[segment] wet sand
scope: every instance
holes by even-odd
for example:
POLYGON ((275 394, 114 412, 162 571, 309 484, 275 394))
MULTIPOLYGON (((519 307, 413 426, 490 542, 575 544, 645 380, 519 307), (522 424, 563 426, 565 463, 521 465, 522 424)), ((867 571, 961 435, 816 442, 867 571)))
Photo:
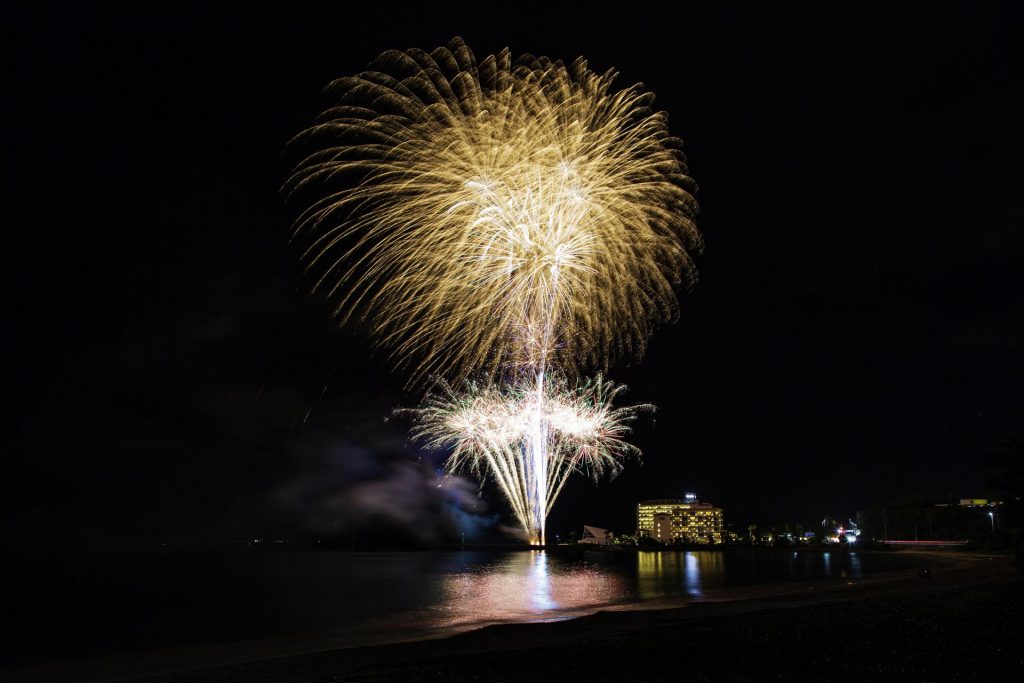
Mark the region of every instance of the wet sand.
POLYGON ((1019 635, 1024 625, 1024 580, 1007 558, 954 553, 920 553, 921 565, 931 567, 931 578, 921 578, 917 569, 885 573, 858 580, 769 585, 707 594, 704 600, 681 608, 607 611, 567 621, 493 626, 441 639, 325 651, 328 641, 245 643, 230 649, 167 653, 22 672, 15 680, 145 680, 151 683, 181 681, 573 680, 764 679, 910 678, 916 680, 955 680, 988 676, 1008 681, 1024 674, 1024 654, 1019 635))

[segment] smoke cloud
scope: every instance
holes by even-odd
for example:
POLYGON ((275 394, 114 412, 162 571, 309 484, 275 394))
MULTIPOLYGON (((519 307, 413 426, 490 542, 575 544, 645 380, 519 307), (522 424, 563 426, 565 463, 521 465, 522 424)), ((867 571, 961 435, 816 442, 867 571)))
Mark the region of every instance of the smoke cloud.
POLYGON ((394 435, 387 433, 368 435, 358 440, 323 429, 307 431, 295 441, 291 450, 299 465, 298 476, 276 493, 280 503, 294 514, 308 532, 343 543, 356 531, 360 545, 374 545, 406 540, 425 545, 462 540, 477 540, 496 526, 499 514, 488 515, 488 505, 479 495, 476 483, 459 476, 446 474, 429 458, 416 456, 394 435))

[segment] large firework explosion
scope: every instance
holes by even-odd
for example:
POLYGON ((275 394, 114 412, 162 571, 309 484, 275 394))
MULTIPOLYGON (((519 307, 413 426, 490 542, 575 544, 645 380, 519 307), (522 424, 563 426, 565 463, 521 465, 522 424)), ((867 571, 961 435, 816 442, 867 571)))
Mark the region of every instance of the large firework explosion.
MULTIPOLYGON (((398 366, 410 368, 411 385, 441 376, 457 385, 471 375, 482 379, 468 389, 504 405, 510 396, 534 395, 532 400, 518 399, 527 427, 515 431, 519 469, 527 473, 523 487, 506 487, 500 467, 476 450, 457 449, 448 462, 453 468, 467 462, 459 453, 476 453, 470 463, 496 479, 533 542, 543 542, 544 519, 564 479, 560 457, 552 390, 565 391, 561 405, 574 405, 581 368, 604 368, 622 356, 640 357, 655 326, 678 315, 674 288, 696 278, 691 257, 702 245, 693 218, 697 209, 679 140, 669 134, 666 115, 652 109, 653 96, 638 85, 613 92, 614 72, 593 73, 581 58, 569 65, 532 55, 513 60, 507 50, 479 61, 458 38, 444 48, 385 52, 365 72, 330 84, 331 106, 295 142, 308 152, 286 186, 292 194, 314 198, 296 220, 294 237, 304 245, 303 262, 316 283, 334 302, 342 322, 353 316, 368 319, 379 344, 389 350, 398 366)), ((417 433, 436 446, 462 443, 449 437, 452 423, 423 418, 417 433)), ((423 409, 425 417, 441 411, 436 392, 423 409)), ((453 412, 466 398, 445 390, 453 412)))

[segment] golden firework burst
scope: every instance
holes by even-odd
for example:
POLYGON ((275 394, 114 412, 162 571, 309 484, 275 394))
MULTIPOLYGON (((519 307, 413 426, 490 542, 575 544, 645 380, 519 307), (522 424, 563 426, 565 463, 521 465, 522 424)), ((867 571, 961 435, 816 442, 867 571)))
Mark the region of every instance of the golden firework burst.
POLYGON ((335 81, 327 89, 333 103, 293 144, 306 152, 286 187, 311 203, 295 222, 294 237, 302 244, 303 261, 316 286, 335 302, 338 318, 366 317, 378 341, 400 366, 408 366, 413 383, 437 375, 456 381, 478 372, 492 378, 511 365, 556 363, 565 373, 588 367, 604 368, 622 356, 641 356, 654 326, 678 315, 675 288, 696 278, 691 255, 702 247, 694 221, 697 208, 679 140, 669 134, 666 114, 652 109, 654 98, 639 85, 613 91, 614 71, 594 73, 581 58, 569 64, 526 55, 514 61, 507 50, 479 61, 460 39, 440 49, 384 52, 365 73, 335 81))

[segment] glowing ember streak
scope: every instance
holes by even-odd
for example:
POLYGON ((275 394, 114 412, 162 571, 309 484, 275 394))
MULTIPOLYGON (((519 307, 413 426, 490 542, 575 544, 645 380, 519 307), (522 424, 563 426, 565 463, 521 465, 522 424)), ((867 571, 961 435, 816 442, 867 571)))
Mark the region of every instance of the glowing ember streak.
POLYGON ((578 364, 604 369, 617 358, 641 355, 656 324, 673 320, 679 309, 673 287, 696 280, 691 255, 702 248, 693 219, 697 208, 679 140, 669 134, 666 114, 653 109, 653 95, 637 85, 613 92, 614 71, 594 73, 581 58, 569 64, 528 55, 514 61, 507 50, 478 61, 465 44, 456 39, 445 48, 385 52, 364 73, 334 81, 326 90, 334 103, 293 144, 307 153, 285 187, 293 197, 310 205, 296 220, 293 238, 304 247, 303 262, 314 283, 335 302, 340 320, 364 316, 398 365, 411 368, 414 382, 441 375, 455 382, 469 376, 499 377, 510 367, 556 361, 562 371, 574 375, 578 364))
POLYGON ((413 435, 430 448, 451 451, 447 466, 452 471, 464 469, 476 475, 486 475, 496 482, 523 528, 531 534, 531 541, 539 543, 544 521, 570 474, 577 471, 587 473, 595 480, 602 476, 618 474, 627 455, 639 455, 639 451, 625 440, 630 424, 640 412, 651 410, 649 405, 615 407, 612 402, 625 388, 599 377, 583 383, 571 384, 563 378, 549 374, 543 383, 544 393, 539 400, 534 384, 481 385, 466 381, 464 391, 458 393, 445 383, 440 392, 429 394, 421 408, 408 411, 414 419, 413 435), (535 456, 539 449, 544 457, 543 469, 538 469, 535 456), (542 443, 536 448, 538 430, 542 443), (538 496, 538 479, 542 490, 538 496))
MULTIPOLYGON (((285 188, 308 205, 295 222, 294 239, 302 245, 305 268, 335 305, 339 319, 368 318, 377 340, 400 366, 411 368, 411 384, 441 376, 456 384, 473 375, 483 379, 463 394, 428 399, 421 419, 444 412, 446 422, 419 427, 420 435, 463 435, 434 441, 452 446, 451 465, 487 466, 534 541, 544 541, 544 519, 569 472, 579 467, 614 470, 605 458, 629 451, 617 435, 627 415, 596 399, 604 414, 595 416, 579 406, 580 392, 565 381, 584 367, 605 368, 618 357, 642 355, 652 330, 679 313, 674 287, 696 281, 691 255, 702 248, 694 220, 697 208, 679 140, 669 134, 666 115, 653 109, 654 97, 639 85, 612 91, 615 72, 594 73, 581 58, 569 64, 528 55, 513 61, 508 49, 479 61, 459 38, 444 48, 385 52, 364 73, 335 81, 327 90, 335 102, 294 143, 307 151, 285 188)), ((585 387, 614 387, 600 378, 585 387)))

